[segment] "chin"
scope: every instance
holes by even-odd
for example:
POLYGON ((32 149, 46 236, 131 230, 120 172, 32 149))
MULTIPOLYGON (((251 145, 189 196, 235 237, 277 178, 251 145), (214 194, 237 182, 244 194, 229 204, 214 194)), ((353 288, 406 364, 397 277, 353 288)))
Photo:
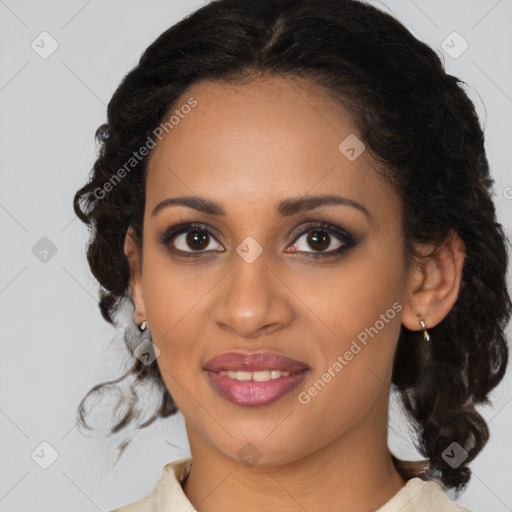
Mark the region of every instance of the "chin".
POLYGON ((230 439, 230 445, 225 450, 221 449, 225 456, 231 459, 236 463, 249 467, 258 467, 281 466, 293 463, 307 455, 310 451, 305 451, 302 446, 295 445, 291 446, 285 446, 289 440, 277 438, 272 443, 264 435, 260 438, 253 436, 244 436, 244 439, 236 438, 236 440, 230 439))

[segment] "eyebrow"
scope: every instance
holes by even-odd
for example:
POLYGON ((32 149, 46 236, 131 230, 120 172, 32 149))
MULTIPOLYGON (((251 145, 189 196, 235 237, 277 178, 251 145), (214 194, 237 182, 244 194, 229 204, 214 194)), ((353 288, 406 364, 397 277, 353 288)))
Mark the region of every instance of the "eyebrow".
MULTIPOLYGON (((310 196, 284 199, 277 204, 276 213, 283 217, 291 216, 301 212, 311 210, 324 205, 344 205, 353 207, 361 211, 371 220, 371 216, 368 210, 360 203, 344 196, 330 195, 310 196)), ((195 196, 183 196, 185 197, 168 198, 156 205, 151 214, 153 217, 160 211, 165 208, 174 205, 179 205, 188 207, 207 214, 224 216, 228 214, 221 205, 213 201, 195 196)))

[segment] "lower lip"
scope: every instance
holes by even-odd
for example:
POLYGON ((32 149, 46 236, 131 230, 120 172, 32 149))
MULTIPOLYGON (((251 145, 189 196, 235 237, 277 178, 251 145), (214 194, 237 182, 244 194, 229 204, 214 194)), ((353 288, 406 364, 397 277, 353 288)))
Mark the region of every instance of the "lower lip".
POLYGON ((252 380, 246 381, 239 381, 226 376, 222 376, 215 372, 206 371, 213 389, 221 396, 236 405, 243 406, 257 406, 266 405, 275 402, 295 389, 306 376, 308 371, 304 370, 285 377, 281 377, 263 382, 257 382, 252 380))

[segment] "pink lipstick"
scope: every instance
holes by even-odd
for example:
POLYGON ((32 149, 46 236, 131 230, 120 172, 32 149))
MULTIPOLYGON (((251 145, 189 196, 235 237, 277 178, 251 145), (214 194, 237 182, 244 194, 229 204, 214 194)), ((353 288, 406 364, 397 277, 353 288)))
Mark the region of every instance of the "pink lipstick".
POLYGON ((306 363, 271 352, 248 353, 230 352, 215 357, 207 362, 204 366, 213 389, 221 396, 236 405, 245 406, 258 406, 270 404, 278 400, 296 388, 307 376, 309 368, 306 363))

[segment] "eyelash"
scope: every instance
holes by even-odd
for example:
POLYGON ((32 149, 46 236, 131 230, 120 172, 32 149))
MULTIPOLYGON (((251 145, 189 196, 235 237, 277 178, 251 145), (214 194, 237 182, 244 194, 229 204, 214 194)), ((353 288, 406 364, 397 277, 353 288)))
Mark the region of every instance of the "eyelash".
MULTIPOLYGON (((296 235, 291 245, 295 244, 303 235, 316 230, 330 235, 334 235, 343 243, 339 248, 326 252, 311 252, 297 251, 313 258, 326 257, 340 255, 356 245, 358 241, 357 235, 348 229, 339 227, 326 222, 313 222, 308 225, 296 235)), ((199 223, 184 223, 172 227, 158 235, 159 241, 170 251, 175 255, 187 259, 191 257, 200 257, 204 254, 211 251, 183 251, 176 249, 170 247, 171 242, 180 234, 196 231, 206 234, 219 243, 215 235, 209 228, 207 224, 199 223)))

